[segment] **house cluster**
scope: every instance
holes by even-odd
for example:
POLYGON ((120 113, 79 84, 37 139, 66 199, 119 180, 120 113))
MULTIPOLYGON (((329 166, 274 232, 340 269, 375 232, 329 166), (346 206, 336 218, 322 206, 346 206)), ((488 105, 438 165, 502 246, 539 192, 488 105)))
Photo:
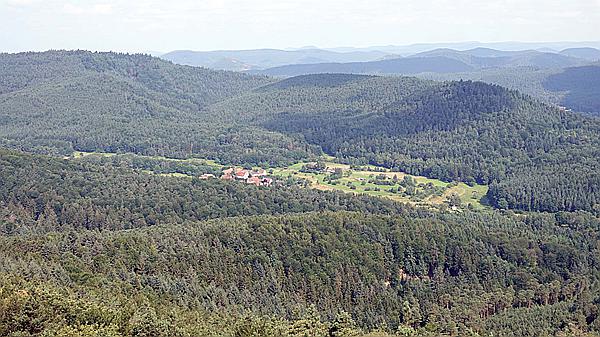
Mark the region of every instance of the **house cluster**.
POLYGON ((227 169, 223 170, 223 174, 220 179, 227 180, 235 180, 242 181, 248 184, 252 184, 258 186, 269 186, 273 183, 273 179, 267 177, 267 172, 263 169, 253 170, 249 170, 241 168, 232 167, 227 169))

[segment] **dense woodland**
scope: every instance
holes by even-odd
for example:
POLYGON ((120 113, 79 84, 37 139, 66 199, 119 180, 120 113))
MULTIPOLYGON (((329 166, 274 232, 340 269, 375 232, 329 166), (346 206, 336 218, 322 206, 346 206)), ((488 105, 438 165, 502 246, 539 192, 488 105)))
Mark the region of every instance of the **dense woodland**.
POLYGON ((347 329, 337 335, 350 336, 378 329, 388 334, 506 334, 517 331, 553 334, 560 332, 596 330, 598 322, 598 219, 588 213, 529 214, 525 216, 482 212, 451 213, 418 209, 380 199, 286 187, 259 188, 234 182, 208 181, 162 176, 110 165, 71 161, 4 151, 2 155, 1 225, 0 250, 3 297, 0 309, 0 332, 67 336, 77 330, 79 335, 150 336, 196 335, 205 330, 217 335, 246 335, 244 328, 257 332, 253 335, 330 335, 339 328, 347 329), (528 315, 544 318, 523 325, 521 319, 528 315))
POLYGON ((43 53, 0 54, 0 336, 128 337, 257 336, 600 336, 600 119, 549 106, 519 92, 479 82, 435 82, 415 78, 333 74, 301 76, 283 80, 175 65, 144 55, 54 51, 43 53), (376 197, 298 187, 293 177, 267 187, 217 179, 201 180, 199 174, 219 174, 218 166, 202 160, 175 160, 179 158, 204 158, 228 165, 273 167, 320 158, 326 153, 354 167, 370 164, 447 181, 488 184, 487 206, 478 211, 457 207, 417 207, 376 197), (74 150, 119 153, 105 156, 74 156, 74 150))
POLYGON ((591 65, 587 66, 568 68, 561 72, 549 76, 544 83, 545 88, 552 91, 562 92, 566 92, 565 97, 561 103, 565 106, 577 111, 581 111, 593 113, 600 115, 600 65, 591 65))
POLYGON ((41 53, 0 54, 0 144, 32 152, 67 155, 74 151, 131 152, 152 155, 166 155, 176 157, 188 157, 194 155, 234 163, 288 163, 308 156, 317 150, 281 135, 245 126, 233 128, 231 123, 212 123, 213 117, 202 112, 208 105, 273 81, 263 76, 249 76, 237 73, 175 65, 149 56, 103 53, 53 51, 41 53))
POLYGON ((247 215, 292 213, 309 211, 344 210, 372 213, 394 214, 402 212, 406 207, 385 199, 340 193, 324 192, 310 189, 281 187, 272 189, 258 188, 234 182, 169 177, 105 165, 101 166, 86 162, 73 162, 0 150, 0 200, 9 213, 18 214, 18 221, 4 223, 0 231, 7 235, 54 231, 72 228, 79 229, 118 230, 166 223, 171 224, 204 219, 247 215))

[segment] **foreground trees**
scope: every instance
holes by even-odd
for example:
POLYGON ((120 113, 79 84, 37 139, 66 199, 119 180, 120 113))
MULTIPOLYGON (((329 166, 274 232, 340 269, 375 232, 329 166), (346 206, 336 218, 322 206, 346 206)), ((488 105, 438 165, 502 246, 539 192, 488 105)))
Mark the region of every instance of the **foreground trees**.
POLYGON ((2 157, 2 168, 10 167, 11 174, 2 174, 0 218, 0 334, 9 336, 80 335, 148 336, 247 335, 265 336, 288 335, 354 336, 362 334, 435 335, 553 335, 562 333, 599 331, 599 219, 587 212, 512 215, 495 212, 443 212, 412 208, 379 199, 353 197, 341 194, 282 188, 259 188, 217 181, 209 182, 141 174, 134 171, 7 152, 2 157), (197 210, 207 205, 233 217, 213 218, 197 210), (36 180, 21 172, 35 172, 36 180))

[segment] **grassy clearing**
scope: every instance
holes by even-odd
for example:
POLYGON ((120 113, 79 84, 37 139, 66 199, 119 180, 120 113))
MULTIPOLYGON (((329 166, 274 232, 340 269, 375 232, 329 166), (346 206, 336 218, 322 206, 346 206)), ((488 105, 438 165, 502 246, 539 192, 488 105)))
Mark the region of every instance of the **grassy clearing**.
MULTIPOLYGON (((300 172, 305 163, 298 163, 285 168, 279 168, 273 169, 273 175, 283 178, 291 177, 306 180, 311 188, 326 190, 337 190, 349 193, 364 194, 392 199, 398 201, 411 203, 417 205, 439 205, 447 202, 452 195, 456 195, 460 200, 461 207, 466 207, 470 204, 472 208, 480 209, 485 207, 482 201, 487 193, 488 187, 484 185, 478 185, 470 186, 463 183, 449 183, 425 177, 409 175, 405 173, 386 170, 382 172, 351 170, 349 165, 329 161, 324 163, 328 169, 340 168, 343 172, 342 177, 333 181, 328 180, 332 173, 324 172, 314 173, 300 172), (414 181, 414 191, 407 194, 407 189, 401 185, 406 176, 414 181), (383 181, 390 185, 382 185, 383 181)), ((367 169, 376 170, 384 170, 370 165, 367 169)))

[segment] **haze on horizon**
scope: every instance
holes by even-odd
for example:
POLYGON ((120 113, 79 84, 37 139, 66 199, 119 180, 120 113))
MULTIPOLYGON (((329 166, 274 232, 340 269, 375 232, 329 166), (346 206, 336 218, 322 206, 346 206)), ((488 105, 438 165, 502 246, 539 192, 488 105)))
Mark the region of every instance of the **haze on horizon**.
POLYGON ((320 47, 391 45, 472 41, 492 42, 503 41, 551 42, 556 41, 599 41, 600 0, 492 0, 483 2, 471 0, 410 0, 406 1, 386 0, 357 1, 331 0, 205 0, 139 1, 117 0, 86 1, 66 0, 0 0, 0 52, 38 51, 52 49, 74 49, 128 51, 167 51, 179 49, 204 50, 227 49, 283 48, 313 45, 320 47))

